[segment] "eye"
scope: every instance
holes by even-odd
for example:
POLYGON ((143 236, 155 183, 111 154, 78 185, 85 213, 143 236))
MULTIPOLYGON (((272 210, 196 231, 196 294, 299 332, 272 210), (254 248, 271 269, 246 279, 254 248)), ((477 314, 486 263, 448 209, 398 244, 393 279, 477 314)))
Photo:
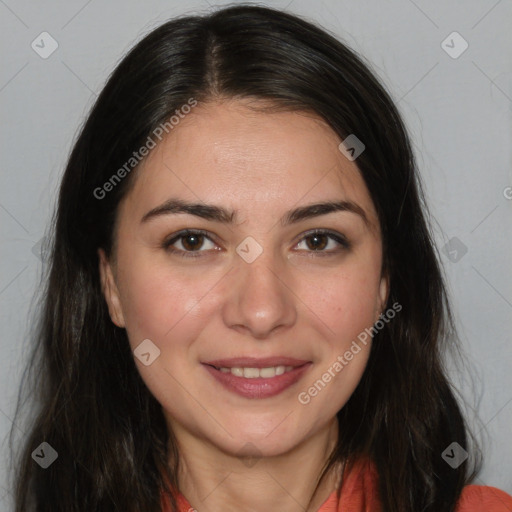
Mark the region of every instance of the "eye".
MULTIPOLYGON (((173 235, 162 243, 162 248, 181 257, 199 257, 204 255, 204 253, 213 250, 219 250, 219 248, 206 231, 187 229, 173 235)), ((295 247, 300 251, 304 251, 321 256, 333 255, 350 248, 348 240, 341 234, 329 231, 316 229, 305 234, 300 241, 295 247)))
POLYGON ((331 253, 337 253, 345 249, 349 249, 350 245, 347 239, 343 235, 325 230, 315 230, 305 234, 302 239, 296 247, 300 250, 305 250, 310 252, 323 253, 327 255, 331 253))
POLYGON ((192 253, 203 253, 209 250, 215 249, 216 245, 211 239, 206 232, 199 230, 186 230, 174 235, 163 243, 162 247, 172 253, 176 253, 180 256, 187 257, 196 257, 201 255, 192 253))

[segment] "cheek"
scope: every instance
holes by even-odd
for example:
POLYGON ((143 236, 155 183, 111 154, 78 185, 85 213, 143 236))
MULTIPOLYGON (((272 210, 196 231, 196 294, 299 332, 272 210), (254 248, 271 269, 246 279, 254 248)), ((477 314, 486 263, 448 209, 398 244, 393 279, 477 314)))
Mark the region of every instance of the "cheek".
POLYGON ((350 341, 366 328, 372 326, 378 315, 380 275, 380 268, 377 253, 376 258, 353 258, 349 264, 343 265, 335 272, 329 274, 301 276, 301 288, 300 297, 304 297, 304 302, 311 310, 328 328, 328 337, 338 343, 350 341))
POLYGON ((323 325, 329 327, 321 330, 325 333, 323 348, 318 366, 301 388, 298 400, 300 407, 315 419, 313 429, 329 420, 347 403, 361 379, 369 358, 372 340, 369 330, 376 320, 380 279, 379 251, 368 258, 354 258, 350 263, 340 268, 330 279, 313 280, 302 290, 308 290, 308 301, 314 314, 310 318, 319 317, 323 325))
POLYGON ((196 334, 194 330, 199 331, 200 327, 197 318, 204 314, 209 301, 205 300, 215 281, 215 276, 198 276, 189 272, 184 273, 168 265, 149 264, 141 260, 132 259, 122 270, 120 266, 120 277, 123 285, 120 289, 123 314, 130 344, 134 347, 144 339, 148 338, 161 347, 171 342, 184 344, 196 334), (175 335, 180 332, 180 336, 175 335))

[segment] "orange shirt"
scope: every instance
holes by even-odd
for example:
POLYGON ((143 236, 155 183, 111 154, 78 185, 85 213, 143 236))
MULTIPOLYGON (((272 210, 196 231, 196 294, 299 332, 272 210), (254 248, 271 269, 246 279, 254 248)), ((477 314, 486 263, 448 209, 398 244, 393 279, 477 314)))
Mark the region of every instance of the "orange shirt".
MULTIPOLYGON (((317 511, 319 512, 377 512, 381 510, 379 503, 377 487, 377 472, 372 463, 366 464, 360 462, 354 466, 353 470, 346 476, 339 499, 335 490, 317 511)), ((455 512, 512 512, 512 496, 499 489, 490 486, 468 485, 463 490, 455 512)), ((195 510, 189 503, 183 495, 179 494, 178 499, 179 512, 195 512, 195 510)), ((162 512, 171 512, 169 504, 162 496, 162 512)))

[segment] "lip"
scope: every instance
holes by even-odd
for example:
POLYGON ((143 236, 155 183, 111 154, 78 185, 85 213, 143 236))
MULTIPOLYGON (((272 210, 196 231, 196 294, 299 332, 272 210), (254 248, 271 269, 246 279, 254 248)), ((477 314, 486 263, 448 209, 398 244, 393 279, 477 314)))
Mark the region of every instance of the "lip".
POLYGON ((256 368, 263 368, 277 366, 290 366, 299 367, 311 361, 281 356, 277 356, 275 357, 258 358, 254 357, 241 357, 208 361, 203 362, 203 364, 214 366, 218 368, 222 367, 231 368, 235 367, 256 368))
POLYGON ((215 361, 215 365, 208 363, 202 363, 206 370, 226 389, 242 397, 253 399, 260 399, 273 397, 281 393, 299 381, 312 365, 311 361, 303 361, 301 365, 297 365, 297 359, 283 358, 253 359, 249 358, 237 358, 235 359, 215 361), (295 364, 283 364, 286 366, 295 366, 293 369, 280 375, 268 378, 250 378, 238 377, 229 373, 224 373, 214 367, 218 363, 222 363, 219 367, 234 367, 238 365, 246 367, 260 368, 283 365, 282 361, 295 361, 295 364), (233 361, 238 361, 234 365, 233 361))

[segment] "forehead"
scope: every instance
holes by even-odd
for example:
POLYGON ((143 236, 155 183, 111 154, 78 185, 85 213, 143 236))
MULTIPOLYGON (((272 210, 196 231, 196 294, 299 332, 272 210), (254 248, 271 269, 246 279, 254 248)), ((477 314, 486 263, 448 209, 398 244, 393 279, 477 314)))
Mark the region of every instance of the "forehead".
POLYGON ((134 184, 123 202, 123 209, 142 217, 144 212, 167 200, 170 196, 208 203, 220 204, 240 211, 242 215, 262 216, 266 213, 286 210, 291 206, 320 201, 341 199, 355 201, 365 210, 370 221, 376 222, 375 209, 357 165, 346 158, 338 149, 341 139, 320 117, 304 112, 277 112, 261 111, 261 105, 247 100, 228 100, 198 105, 181 119, 144 160, 137 171, 134 184), (259 110, 251 109, 254 104, 259 110))

